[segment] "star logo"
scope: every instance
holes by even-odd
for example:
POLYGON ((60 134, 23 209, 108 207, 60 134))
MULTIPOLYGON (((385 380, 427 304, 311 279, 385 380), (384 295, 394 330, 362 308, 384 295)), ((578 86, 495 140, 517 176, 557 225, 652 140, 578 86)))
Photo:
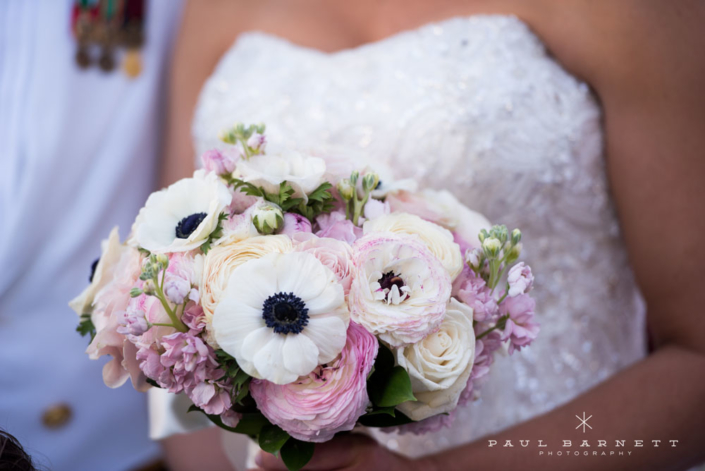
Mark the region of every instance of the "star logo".
POLYGON ((591 429, 592 431, 592 427, 586 422, 593 417, 592 416, 592 415, 586 418, 585 416, 585 412, 583 412, 583 415, 581 419, 581 417, 576 415, 576 418, 582 422, 575 428, 577 429, 581 427, 583 428, 583 433, 585 433, 586 429, 586 427, 591 429))

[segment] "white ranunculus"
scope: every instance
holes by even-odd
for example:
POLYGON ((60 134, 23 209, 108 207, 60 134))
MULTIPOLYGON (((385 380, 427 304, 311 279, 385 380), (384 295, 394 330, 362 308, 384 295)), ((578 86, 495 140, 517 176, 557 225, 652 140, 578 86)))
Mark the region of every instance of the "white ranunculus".
POLYGON ((90 283, 78 296, 69 302, 69 305, 79 316, 91 313, 95 296, 105 285, 111 281, 113 268, 120 259, 124 251, 128 248, 120 243, 118 229, 118 227, 114 227, 110 233, 108 239, 102 241, 101 246, 101 255, 91 276, 90 283))
POLYGON ((326 171, 325 161, 321 158, 304 155, 296 151, 289 150, 275 155, 270 154, 253 156, 248 160, 244 160, 239 163, 237 169, 238 175, 242 180, 262 188, 269 193, 278 194, 281 182, 287 181, 295 191, 294 197, 305 197, 323 183, 323 177, 326 171))
POLYGON ((278 384, 288 384, 311 372, 319 365, 332 361, 342 350, 345 344, 349 315, 343 288, 332 271, 326 267, 312 254, 301 252, 272 254, 245 263, 233 271, 222 298, 215 311, 212 325, 215 337, 221 348, 235 358, 242 369, 251 376, 278 384))
POLYGON ((416 422, 435 415, 452 411, 457 405, 460 396, 466 386, 472 370, 475 353, 475 336, 472 322, 473 310, 468 306, 452 298, 447 306, 446 315, 438 331, 430 334, 420 342, 396 350, 397 363, 407 370, 411 379, 413 392, 418 401, 401 403, 398 407, 405 414, 416 422))
POLYGON ((463 258, 459 246, 454 242, 453 235, 446 229, 434 223, 425 220, 415 215, 401 212, 396 212, 366 221, 362 227, 365 234, 376 232, 386 232, 410 234, 415 234, 426 244, 431 251, 441 262, 453 280, 460 274, 463 268, 463 258))
POLYGON ((390 195, 386 200, 394 212, 406 212, 417 215, 424 219, 440 225, 454 232, 474 248, 479 248, 478 235, 482 229, 490 230, 491 224, 482 214, 471 210, 457 200, 454 195, 446 190, 439 190, 425 189, 418 192, 401 191, 390 195))
POLYGON ((255 236, 233 243, 212 248, 204 258, 203 269, 203 276, 200 290, 202 306, 206 320, 207 329, 210 333, 210 326, 213 314, 222 297, 231 275, 234 270, 246 262, 260 258, 265 255, 272 253, 285 253, 293 250, 292 240, 287 235, 273 235, 271 236, 255 236))
POLYGON ((357 240, 353 247, 353 260, 355 272, 349 294, 349 301, 352 319, 389 344, 396 347, 418 342, 439 326, 443 318, 451 291, 451 281, 448 272, 418 236, 405 234, 381 233, 371 233, 357 240))
POLYGON ((233 196, 227 187, 215 173, 197 170, 192 178, 185 178, 160 191, 152 193, 138 215, 133 227, 134 236, 131 242, 151 252, 161 253, 190 251, 201 246, 217 226, 220 213, 227 210, 233 196))

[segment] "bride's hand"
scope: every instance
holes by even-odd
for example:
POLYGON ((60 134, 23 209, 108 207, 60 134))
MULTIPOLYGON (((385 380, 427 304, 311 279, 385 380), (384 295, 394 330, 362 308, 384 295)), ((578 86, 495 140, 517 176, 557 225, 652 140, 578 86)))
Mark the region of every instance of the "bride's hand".
MULTIPOLYGON (((319 471, 330 470, 352 471, 356 470, 375 471, 417 471, 434 469, 420 460, 412 460, 391 452, 367 436, 356 434, 351 434, 335 438, 328 442, 316 445, 314 456, 311 460, 303 469, 319 471)), ((256 459, 258 467, 264 470, 279 470, 286 471, 286 467, 280 459, 271 454, 260 451, 256 459)))

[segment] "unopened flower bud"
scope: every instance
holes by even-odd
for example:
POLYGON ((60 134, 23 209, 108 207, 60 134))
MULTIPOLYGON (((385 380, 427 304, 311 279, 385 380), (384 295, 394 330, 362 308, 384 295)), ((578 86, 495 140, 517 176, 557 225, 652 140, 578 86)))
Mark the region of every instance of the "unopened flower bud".
POLYGON ((484 239, 482 243, 482 247, 485 253, 489 257, 496 257, 499 253, 502 247, 502 243, 498 238, 494 237, 491 237, 484 239))
POLYGON ((163 269, 167 268, 169 264, 169 260, 167 255, 162 253, 161 253, 157 255, 157 262, 159 266, 163 269))
POLYGON ((154 283, 151 279, 147 280, 146 280, 144 284, 142 289, 144 293, 145 294, 149 296, 154 295, 156 291, 156 289, 154 283))
POLYGON ((507 256, 507 263, 511 264, 512 263, 518 259, 521 253, 522 248, 522 244, 518 244, 514 246, 513 246, 511 250, 507 256))
POLYGON ((379 181, 379 175, 373 172, 366 174, 363 178, 363 191, 371 191, 376 188, 379 181))
POLYGON ((482 251, 478 249, 475 249, 466 251, 466 263, 473 269, 477 270, 480 266, 482 258, 482 251))
POLYGON ((511 240, 513 245, 517 245, 521 240, 522 234, 520 230, 515 228, 512 232, 511 236, 511 240))
POLYGON ((258 154, 263 153, 266 143, 266 139, 264 135, 256 131, 247 139, 247 145, 253 152, 258 154))
POLYGON ((253 214, 253 224, 260 234, 265 235, 270 235, 282 228, 284 222, 282 210, 276 205, 268 203, 263 203, 254 209, 253 214))
POLYGON ((486 229, 482 229, 479 234, 478 237, 479 241, 482 243, 489 235, 486 229))
POLYGON ((341 197, 344 201, 348 201, 352 199, 355 193, 355 189, 350 180, 348 179, 343 179, 337 183, 337 188, 339 192, 341 197))
POLYGON ((239 152, 229 152, 212 149, 205 152, 201 157, 202 164, 205 170, 214 172, 218 175, 224 175, 232 173, 235 168, 239 156, 239 152))
POLYGON ((352 185, 355 186, 357 183, 359 176, 359 172, 357 171, 353 171, 351 174, 350 179, 349 179, 352 185))
POLYGON ((143 292, 143 290, 139 288, 132 288, 130 292, 130 296, 133 298, 140 296, 143 292))

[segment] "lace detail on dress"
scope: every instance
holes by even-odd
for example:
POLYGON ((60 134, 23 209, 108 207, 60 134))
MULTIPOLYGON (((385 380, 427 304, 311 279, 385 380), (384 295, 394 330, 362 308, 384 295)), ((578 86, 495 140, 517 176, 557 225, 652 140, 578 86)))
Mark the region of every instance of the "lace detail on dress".
POLYGON ((423 455, 475 439, 553 409, 645 355, 644 307, 629 267, 606 182, 599 108, 588 87, 567 73, 550 57, 541 43, 523 22, 511 16, 476 16, 468 18, 456 18, 395 35, 382 41, 332 54, 304 48, 263 33, 245 33, 225 56, 202 92, 193 127, 198 152, 219 145, 216 133, 236 121, 265 122, 273 143, 311 147, 331 145, 354 149, 389 164, 400 176, 417 178, 423 186, 448 189, 469 206, 484 213, 492 221, 523 229, 525 258, 536 274, 537 313, 543 329, 536 342, 510 362, 499 359, 481 390, 481 398, 460 411, 452 427, 424 437, 375 433, 390 448, 411 455, 423 455))

